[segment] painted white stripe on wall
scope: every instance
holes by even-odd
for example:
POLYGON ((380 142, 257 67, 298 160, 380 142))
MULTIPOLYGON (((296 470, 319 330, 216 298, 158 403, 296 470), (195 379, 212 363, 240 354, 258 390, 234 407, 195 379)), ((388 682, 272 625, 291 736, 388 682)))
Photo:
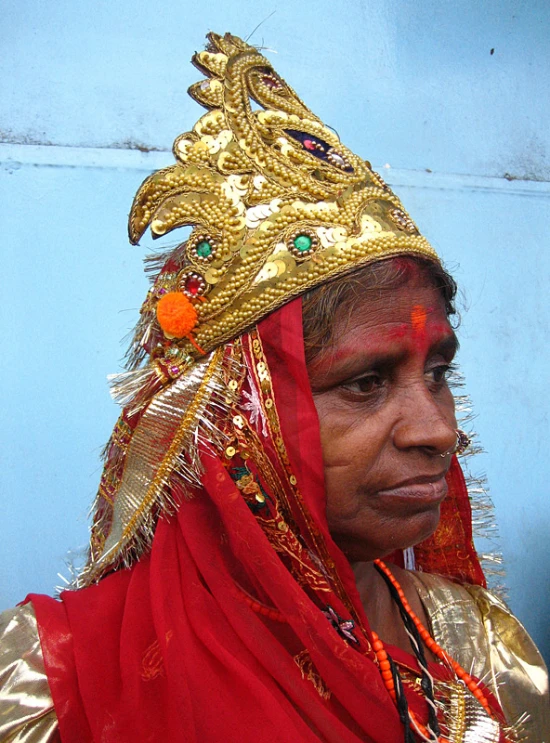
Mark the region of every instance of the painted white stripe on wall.
MULTIPOLYGON (((72 147, 0 143, 0 162, 6 166, 15 165, 31 165, 46 167, 60 167, 122 169, 149 172, 169 165, 175 160, 170 150, 141 151, 136 149, 72 147)), ((374 167, 389 184, 395 187, 409 187, 448 190, 486 191, 533 196, 550 194, 550 182, 546 181, 520 180, 482 176, 393 168, 387 165, 374 167)))

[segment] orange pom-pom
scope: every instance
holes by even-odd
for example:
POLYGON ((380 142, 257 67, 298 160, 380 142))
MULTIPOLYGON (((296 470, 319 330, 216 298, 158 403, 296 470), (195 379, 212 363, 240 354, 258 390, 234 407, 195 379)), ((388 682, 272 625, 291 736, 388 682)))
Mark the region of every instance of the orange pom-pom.
POLYGON ((182 338, 188 335, 195 326, 197 322, 197 311, 191 302, 184 294, 177 292, 169 292, 161 297, 157 305, 156 311, 158 321, 162 329, 167 335, 178 338, 182 338))

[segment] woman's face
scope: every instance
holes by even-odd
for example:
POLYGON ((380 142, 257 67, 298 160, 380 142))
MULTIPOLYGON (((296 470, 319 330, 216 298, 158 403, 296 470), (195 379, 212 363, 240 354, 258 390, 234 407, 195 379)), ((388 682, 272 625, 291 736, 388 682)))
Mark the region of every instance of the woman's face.
POLYGON ((326 486, 328 523, 332 536, 351 561, 371 560, 420 542, 434 531, 438 523, 440 505, 447 492, 445 477, 456 442, 454 403, 445 378, 458 344, 447 318, 442 296, 418 273, 399 289, 384 290, 375 296, 367 296, 342 318, 337 316, 333 342, 309 366, 311 385, 320 423, 326 486))

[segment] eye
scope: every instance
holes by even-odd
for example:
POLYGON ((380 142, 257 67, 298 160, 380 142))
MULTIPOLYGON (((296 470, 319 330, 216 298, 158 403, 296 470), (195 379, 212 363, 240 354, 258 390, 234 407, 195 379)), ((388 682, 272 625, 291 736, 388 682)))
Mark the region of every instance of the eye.
POLYGON ((439 387, 445 385, 447 381, 450 370, 451 372, 455 367, 451 364, 445 363, 443 364, 437 364, 427 371, 427 373, 430 377, 432 382, 439 387))
POLYGON ((360 378, 346 383, 342 385, 342 388, 351 393, 356 395, 367 396, 374 394, 384 385, 384 381, 380 375, 375 373, 371 373, 360 378))

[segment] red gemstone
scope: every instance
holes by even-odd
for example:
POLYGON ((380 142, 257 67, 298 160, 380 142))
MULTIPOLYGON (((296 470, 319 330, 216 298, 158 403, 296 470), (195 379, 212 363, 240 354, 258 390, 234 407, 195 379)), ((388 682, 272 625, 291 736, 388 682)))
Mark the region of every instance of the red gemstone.
POLYGON ((304 139, 303 144, 306 149, 310 150, 314 150, 316 147, 316 143, 309 139, 304 139))
POLYGON ((201 292, 202 288, 202 281, 196 276, 191 275, 186 279, 185 284, 185 291, 192 295, 197 295, 201 292))

